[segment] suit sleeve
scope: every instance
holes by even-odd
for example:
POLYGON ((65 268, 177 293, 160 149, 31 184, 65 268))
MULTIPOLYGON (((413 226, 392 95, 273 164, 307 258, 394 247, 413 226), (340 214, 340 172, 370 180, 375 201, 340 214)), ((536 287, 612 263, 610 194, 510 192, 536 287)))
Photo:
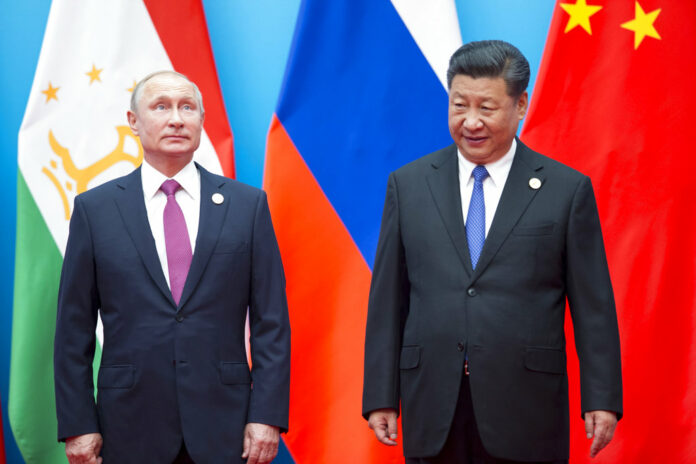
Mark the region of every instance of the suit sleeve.
POLYGON ((54 365, 56 404, 58 423, 58 440, 63 441, 69 437, 90 433, 99 432, 98 418, 94 398, 93 366, 96 338, 95 331, 98 317, 99 299, 96 283, 95 268, 91 232, 84 207, 78 196, 75 200, 74 210, 70 223, 69 235, 62 270, 58 298, 56 329, 54 344, 54 365))
POLYGON ((615 305, 596 203, 590 179, 585 176, 575 193, 571 208, 567 233, 567 271, 566 275, 567 295, 574 329, 576 346, 580 365, 581 395, 581 407, 583 416, 586 411, 603 410, 615 411, 620 419, 623 413, 621 368, 619 335, 615 305))
POLYGON ((272 225, 266 194, 263 191, 258 200, 254 223, 252 250, 252 271, 250 305, 249 310, 251 355, 252 359, 252 389, 247 422, 261 423, 276 426, 287 432, 288 425, 290 368, 290 327, 285 289, 285 279, 280 252, 272 225))
POLYGON ((389 177, 380 233, 371 284, 368 306, 365 347, 364 380, 362 414, 367 419, 371 411, 384 408, 399 410, 399 361, 403 327, 408 308, 409 285, 400 225, 398 189, 395 175, 392 173, 389 177))

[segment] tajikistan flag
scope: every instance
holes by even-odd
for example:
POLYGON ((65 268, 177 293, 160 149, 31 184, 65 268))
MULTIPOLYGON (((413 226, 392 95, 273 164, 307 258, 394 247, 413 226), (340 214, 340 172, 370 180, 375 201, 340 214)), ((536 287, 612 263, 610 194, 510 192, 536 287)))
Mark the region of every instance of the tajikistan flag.
POLYGON ((16 265, 9 402, 9 416, 16 441, 27 463, 65 462, 64 449, 57 441, 53 372, 53 346, 58 285, 73 201, 77 194, 139 167, 143 157, 142 147, 128 127, 126 113, 135 82, 155 70, 174 69, 185 74, 197 83, 203 95, 206 111, 205 130, 195 159, 211 172, 234 176, 232 137, 224 109, 200 0, 178 1, 175 8, 163 0, 134 0, 75 2, 55 0, 51 8, 40 56, 18 141, 18 169, 16 265))

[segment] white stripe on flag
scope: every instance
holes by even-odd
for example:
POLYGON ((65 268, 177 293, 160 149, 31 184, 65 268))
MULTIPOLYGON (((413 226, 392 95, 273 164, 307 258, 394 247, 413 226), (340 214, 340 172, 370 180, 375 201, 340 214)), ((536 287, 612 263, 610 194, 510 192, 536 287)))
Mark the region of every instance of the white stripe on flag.
POLYGON ((446 79, 446 73, 450 57, 455 50, 462 45, 461 35, 454 0, 432 0, 428 1, 416 0, 391 0, 393 5, 416 42, 423 54, 445 89, 447 88, 446 79))

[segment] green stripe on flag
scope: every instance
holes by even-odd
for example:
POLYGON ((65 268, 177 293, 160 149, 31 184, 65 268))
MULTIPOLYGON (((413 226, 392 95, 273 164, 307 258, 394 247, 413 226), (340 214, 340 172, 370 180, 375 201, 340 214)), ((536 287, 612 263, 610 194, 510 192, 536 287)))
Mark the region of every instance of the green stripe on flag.
MULTIPOLYGON (((18 446, 27 464, 43 464, 66 463, 63 444, 58 444, 53 372, 53 344, 55 329, 57 297, 62 263, 62 256, 27 186, 22 173, 18 171, 17 212, 17 229, 12 339, 8 412, 13 433, 18 446)), ((98 366, 101 351, 98 346, 94 366, 98 366)))

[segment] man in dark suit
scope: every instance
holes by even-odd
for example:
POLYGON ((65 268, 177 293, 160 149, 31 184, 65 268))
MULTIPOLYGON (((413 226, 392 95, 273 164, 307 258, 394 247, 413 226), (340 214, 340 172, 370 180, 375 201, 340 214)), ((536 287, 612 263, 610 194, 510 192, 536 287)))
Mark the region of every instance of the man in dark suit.
POLYGON ((205 113, 198 88, 182 74, 164 70, 145 77, 134 90, 127 118, 134 133, 140 137, 145 163, 134 172, 79 195, 75 201, 61 279, 55 342, 55 377, 59 440, 65 440, 69 463, 192 463, 270 462, 277 453, 280 431, 288 428, 290 333, 282 265, 264 192, 233 180, 212 174, 191 160, 199 145, 205 113), (92 366, 98 313, 103 321, 103 343, 96 405, 94 399, 92 366), (248 308, 252 367, 250 372, 245 347, 245 319, 248 308))
POLYGON ((410 163, 390 175, 369 300, 366 341, 363 413, 381 443, 396 445, 398 412, 401 405, 404 452, 409 463, 450 463, 567 462, 569 454, 569 420, 564 327, 565 304, 568 300, 573 322, 581 375, 582 413, 588 438, 594 437, 590 453, 593 457, 611 440, 617 420, 623 413, 618 329, 612 291, 595 200, 589 178, 526 147, 514 134, 527 109, 529 65, 518 49, 502 41, 485 41, 466 44, 452 56, 448 72, 450 131, 455 144, 410 163))

